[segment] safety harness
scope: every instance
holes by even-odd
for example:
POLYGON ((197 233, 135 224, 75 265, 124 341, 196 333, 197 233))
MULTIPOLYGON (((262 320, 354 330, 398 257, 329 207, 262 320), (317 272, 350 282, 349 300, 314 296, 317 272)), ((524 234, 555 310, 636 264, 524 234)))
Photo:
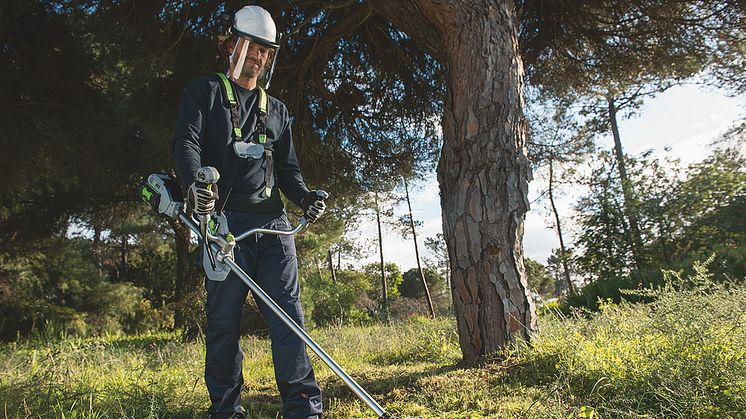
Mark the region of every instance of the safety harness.
MULTIPOLYGON (((266 163, 265 170, 265 183, 264 198, 270 198, 274 184, 273 165, 272 151, 269 144, 267 144, 266 123, 268 112, 268 97, 266 92, 261 86, 257 86, 259 93, 258 117, 254 131, 258 133, 258 143, 264 146, 264 159, 266 163)), ((222 89, 224 95, 229 105, 231 116, 233 141, 240 142, 244 141, 238 113, 238 103, 231 84, 225 73, 216 73, 221 81, 222 89)))

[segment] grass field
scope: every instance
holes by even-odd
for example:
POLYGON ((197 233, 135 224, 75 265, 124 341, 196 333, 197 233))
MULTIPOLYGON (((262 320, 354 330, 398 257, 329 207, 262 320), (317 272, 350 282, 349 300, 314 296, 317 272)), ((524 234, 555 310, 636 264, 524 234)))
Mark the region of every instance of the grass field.
MULTIPOLYGON (((564 315, 550 312, 540 315, 540 329, 530 345, 519 345, 475 367, 463 367, 454 320, 413 318, 409 321, 382 325, 312 329, 311 336, 390 412, 399 417, 448 418, 544 418, 602 417, 645 418, 671 417, 692 418, 746 418, 746 287, 708 284, 688 291, 669 291, 658 294, 655 305, 602 305, 601 312, 564 315)), ((201 418, 209 400, 202 380, 204 352, 202 341, 184 343, 178 334, 156 334, 85 339, 45 336, 0 346, 0 418, 201 418)), ((249 337, 243 339, 245 388, 244 403, 250 418, 276 418, 282 406, 275 388, 268 340, 249 337)), ((375 417, 320 360, 312 356, 325 397, 326 418, 375 417)))

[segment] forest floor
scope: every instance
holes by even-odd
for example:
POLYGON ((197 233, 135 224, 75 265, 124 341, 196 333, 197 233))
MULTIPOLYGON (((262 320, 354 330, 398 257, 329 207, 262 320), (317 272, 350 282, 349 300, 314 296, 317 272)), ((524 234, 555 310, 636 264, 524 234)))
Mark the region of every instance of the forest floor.
MULTIPOLYGON (((581 311, 565 314, 545 309, 539 317, 540 328, 529 345, 519 344, 475 366, 463 366, 454 318, 427 319, 419 317, 396 323, 311 329, 310 335, 392 415, 403 418, 532 418, 619 417, 746 418, 746 285, 695 284, 689 291, 670 290, 657 293, 652 304, 601 304, 601 311, 593 313, 581 311)), ((203 379, 204 346, 201 340, 185 343, 178 334, 168 333, 76 339, 60 333, 0 345, 0 418, 201 418, 209 402, 203 379)), ((243 395, 248 418, 280 418, 281 403, 274 382, 269 340, 247 336, 243 340, 245 385, 243 395)), ((317 357, 311 355, 325 399, 325 418, 376 417, 317 357)))

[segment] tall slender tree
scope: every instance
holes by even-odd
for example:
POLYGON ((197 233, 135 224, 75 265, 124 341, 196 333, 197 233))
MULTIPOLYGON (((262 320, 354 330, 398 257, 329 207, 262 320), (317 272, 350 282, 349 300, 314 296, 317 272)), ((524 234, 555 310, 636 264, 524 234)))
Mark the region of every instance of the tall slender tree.
POLYGON ((411 233, 414 245, 416 262, 421 281, 431 318, 435 318, 435 312, 429 288, 422 267, 417 240, 417 236, 410 198, 408 184, 405 176, 403 179, 406 200, 408 208, 408 215, 404 220, 408 222, 409 232, 411 233))
POLYGON ((389 306, 388 301, 388 288, 385 270, 382 236, 382 226, 381 213, 382 211, 377 190, 374 194, 374 200, 378 237, 378 246, 380 258, 380 275, 382 294, 382 310, 385 316, 387 316, 389 306))
POLYGON ((529 127, 529 157, 535 169, 542 175, 547 168, 547 189, 538 193, 541 200, 545 195, 549 202, 549 208, 553 217, 553 224, 559 240, 560 248, 559 254, 565 283, 569 292, 574 293, 569 266, 569 256, 571 252, 565 241, 561 219, 556 203, 556 196, 575 171, 575 167, 583 161, 594 150, 593 137, 570 112, 567 104, 542 97, 536 89, 531 89, 529 95, 530 100, 527 109, 527 116, 529 127))

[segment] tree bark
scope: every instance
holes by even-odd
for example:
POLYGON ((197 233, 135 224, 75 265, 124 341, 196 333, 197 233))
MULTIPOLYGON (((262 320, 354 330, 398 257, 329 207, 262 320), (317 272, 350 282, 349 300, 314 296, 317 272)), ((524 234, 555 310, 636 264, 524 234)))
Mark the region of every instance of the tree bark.
POLYGON ((632 241, 632 249, 633 257, 636 269, 639 270, 643 267, 642 243, 636 209, 634 207, 634 198, 631 190, 631 186, 627 175, 620 135, 618 127, 617 116, 618 109, 616 107, 614 98, 607 95, 608 108, 608 112, 614 143, 615 156, 617 161, 624 200, 624 212, 628 222, 632 241))
POLYGON ((418 269, 425 294, 431 318, 435 318, 434 306, 432 300, 423 270, 422 269, 418 248, 417 237, 411 205, 406 178, 404 178, 404 182, 407 205, 408 205, 410 226, 413 237, 416 259, 418 269))
POLYGON ((388 311, 388 291, 386 279, 385 274, 384 257, 382 243, 382 233, 380 215, 380 210, 378 197, 378 193, 376 191, 375 196, 375 207, 377 224, 378 232, 379 246, 380 260, 380 268, 382 287, 382 306, 384 314, 385 316, 388 311))
POLYGON ((564 277, 566 281, 570 295, 574 295, 575 293, 574 287, 571 280, 567 259, 567 254, 563 238, 560 219, 555 203, 553 193, 553 157, 550 155, 549 162, 549 186, 548 188, 550 204, 555 218, 560 245, 560 252, 561 250, 560 260, 562 264, 564 277))
POLYGON ((204 277, 198 269, 195 262, 195 254, 190 251, 191 230, 180 220, 169 219, 169 223, 175 234, 176 256, 176 277, 174 301, 174 326, 184 331, 186 339, 191 340, 197 336, 201 328, 201 323, 204 316, 201 299, 203 296, 199 284, 204 277))
POLYGON ((102 231, 102 224, 99 219, 95 214, 92 218, 93 236, 93 248, 94 262, 96 266, 99 277, 103 278, 104 273, 103 270, 103 243, 101 239, 102 231))
POLYGON ((444 143, 438 169, 444 229, 452 267, 453 295, 461 348, 466 362, 474 362, 488 354, 496 352, 518 338, 529 339, 530 333, 536 326, 535 308, 526 282, 522 243, 524 217, 529 205, 527 195, 531 173, 525 150, 526 133, 523 112, 523 67, 519 52, 515 8, 512 1, 466 1, 448 0, 438 1, 414 0, 398 2, 375 0, 373 6, 421 44, 428 45, 438 41, 435 56, 448 70, 445 110, 442 122, 444 143), (428 39, 434 29, 437 36, 428 39))
POLYGON ((120 241, 120 266, 119 270, 118 281, 126 281, 128 278, 128 254, 129 250, 128 247, 127 234, 123 234, 120 241))
POLYGON ((336 284, 336 275, 335 268, 333 262, 332 252, 331 249, 328 249, 328 263, 331 275, 332 282, 336 284))
POLYGON ((180 301, 187 293, 189 286, 193 281, 190 277, 191 270, 189 265, 192 263, 190 255, 190 229, 179 220, 169 220, 170 225, 174 231, 175 235, 176 254, 177 262, 175 292, 175 300, 180 301))

